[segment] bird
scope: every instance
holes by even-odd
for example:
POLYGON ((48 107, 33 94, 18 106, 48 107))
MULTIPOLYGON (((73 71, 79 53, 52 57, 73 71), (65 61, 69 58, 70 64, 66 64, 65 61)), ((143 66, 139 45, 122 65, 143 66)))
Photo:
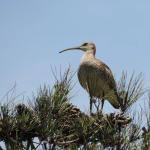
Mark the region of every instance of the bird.
POLYGON ((94 43, 90 41, 87 41, 85 42, 79 46, 68 48, 63 50, 58 53, 61 53, 70 50, 79 50, 84 51, 84 53, 81 59, 78 70, 78 78, 79 82, 84 89, 89 93, 90 99, 90 115, 92 112, 93 97, 97 98, 102 100, 101 110, 102 108, 103 110, 104 100, 108 100, 111 105, 116 109, 119 109, 120 107, 119 102, 119 98, 117 94, 116 83, 112 73, 110 69, 106 64, 99 60, 95 58, 96 51, 96 47, 94 43))

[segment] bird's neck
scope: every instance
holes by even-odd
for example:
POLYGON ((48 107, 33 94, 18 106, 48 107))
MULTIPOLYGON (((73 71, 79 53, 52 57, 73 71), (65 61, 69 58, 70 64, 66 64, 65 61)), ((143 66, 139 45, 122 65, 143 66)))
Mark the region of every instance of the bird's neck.
POLYGON ((92 56, 90 57, 95 57, 95 50, 91 49, 87 50, 84 54, 88 56, 88 57, 92 56))
POLYGON ((90 50, 86 51, 83 55, 81 59, 81 62, 86 62, 84 61, 90 60, 94 58, 95 58, 95 52, 93 50, 90 50))

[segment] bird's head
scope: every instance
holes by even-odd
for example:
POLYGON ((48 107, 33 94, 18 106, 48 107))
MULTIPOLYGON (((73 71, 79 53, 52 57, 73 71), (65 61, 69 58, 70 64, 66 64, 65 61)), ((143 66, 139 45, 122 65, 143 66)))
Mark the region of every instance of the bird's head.
POLYGON ((74 47, 68 48, 59 52, 60 53, 65 52, 63 51, 71 50, 75 49, 84 51, 84 52, 88 51, 92 51, 94 54, 95 56, 96 49, 95 44, 93 42, 87 41, 82 44, 82 45, 74 47))

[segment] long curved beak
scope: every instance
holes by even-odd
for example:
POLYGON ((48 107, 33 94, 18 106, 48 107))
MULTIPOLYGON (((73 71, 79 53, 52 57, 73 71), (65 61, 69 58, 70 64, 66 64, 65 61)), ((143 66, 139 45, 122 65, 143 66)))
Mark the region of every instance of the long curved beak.
POLYGON ((73 50, 74 49, 81 50, 81 46, 77 46, 77 47, 68 48, 59 52, 60 53, 61 53, 68 50, 73 50))

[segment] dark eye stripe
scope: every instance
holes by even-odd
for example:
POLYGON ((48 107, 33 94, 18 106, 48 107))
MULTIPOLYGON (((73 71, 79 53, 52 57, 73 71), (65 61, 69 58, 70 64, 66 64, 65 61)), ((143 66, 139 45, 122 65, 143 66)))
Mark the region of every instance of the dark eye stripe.
POLYGON ((84 43, 83 46, 89 45, 88 44, 88 43, 84 43))

